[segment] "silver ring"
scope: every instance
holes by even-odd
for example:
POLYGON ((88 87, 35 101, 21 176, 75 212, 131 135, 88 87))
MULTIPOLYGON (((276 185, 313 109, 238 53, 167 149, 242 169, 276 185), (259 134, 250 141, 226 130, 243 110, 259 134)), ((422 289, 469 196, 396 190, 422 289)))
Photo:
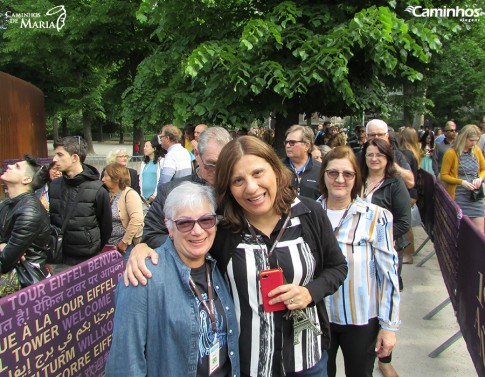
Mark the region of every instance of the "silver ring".
POLYGON ((294 300, 292 297, 289 301, 290 304, 293 304, 294 300))

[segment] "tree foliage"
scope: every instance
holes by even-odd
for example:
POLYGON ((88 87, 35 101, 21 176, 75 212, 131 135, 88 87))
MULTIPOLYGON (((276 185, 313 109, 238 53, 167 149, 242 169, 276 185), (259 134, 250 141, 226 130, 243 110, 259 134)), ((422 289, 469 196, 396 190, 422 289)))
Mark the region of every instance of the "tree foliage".
POLYGON ((163 118, 195 122, 201 120, 225 124, 239 124, 266 117, 271 111, 283 114, 311 113, 316 112, 332 115, 346 115, 365 111, 382 112, 387 108, 389 90, 402 87, 403 82, 421 80, 425 66, 429 63, 432 54, 440 50, 443 43, 456 28, 453 22, 441 20, 423 20, 411 17, 403 10, 407 4, 396 5, 395 1, 369 2, 344 1, 337 4, 329 1, 253 1, 239 0, 213 1, 168 1, 143 0, 138 17, 154 26, 160 43, 156 50, 140 66, 133 88, 127 93, 125 115, 152 123, 158 121, 153 109, 160 109, 163 118))
MULTIPOLYGON (((136 20, 135 14, 140 2, 116 0, 107 1, 89 0, 64 0, 63 4, 68 12, 64 28, 59 31, 55 29, 20 28, 18 24, 4 24, 5 28, 0 31, 0 45, 4 53, 0 57, 0 66, 2 70, 28 81, 41 88, 46 96, 46 105, 47 115, 54 116, 59 115, 67 117, 73 114, 81 114, 84 121, 84 135, 91 147, 91 129, 90 122, 94 120, 121 122, 122 93, 130 86, 138 64, 148 51, 150 31, 136 20)), ((33 0, 16 4, 0 0, 3 13, 7 10, 16 13, 38 13, 44 15, 46 11, 57 5, 45 0, 33 0)))
POLYGON ((467 29, 445 45, 442 54, 434 58, 423 84, 426 88, 427 98, 434 104, 429 107, 431 121, 438 126, 443 126, 448 119, 455 119, 461 125, 469 123, 478 123, 480 118, 485 115, 485 25, 483 21, 470 24, 467 29))

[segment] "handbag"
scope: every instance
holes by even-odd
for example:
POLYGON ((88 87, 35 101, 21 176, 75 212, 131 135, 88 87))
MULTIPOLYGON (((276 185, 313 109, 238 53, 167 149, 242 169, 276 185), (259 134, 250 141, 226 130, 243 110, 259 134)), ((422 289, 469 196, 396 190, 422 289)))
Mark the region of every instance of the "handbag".
POLYGON ((411 208, 411 226, 414 227, 421 225, 422 221, 419 210, 418 206, 415 203, 411 208))
POLYGON ((474 202, 482 200, 485 196, 483 185, 480 188, 475 190, 471 191, 470 198, 470 200, 474 202))
POLYGON ((19 263, 15 265, 14 270, 16 270, 17 275, 19 284, 20 284, 21 288, 24 288, 34 284, 46 278, 46 274, 43 272, 38 264, 32 263, 24 260, 19 263))

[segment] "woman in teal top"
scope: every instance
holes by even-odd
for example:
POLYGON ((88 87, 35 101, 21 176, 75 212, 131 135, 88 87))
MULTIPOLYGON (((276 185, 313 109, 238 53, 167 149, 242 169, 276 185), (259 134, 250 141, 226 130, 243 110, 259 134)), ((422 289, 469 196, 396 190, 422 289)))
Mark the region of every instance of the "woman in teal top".
POLYGON ((145 157, 141 164, 140 179, 140 191, 145 205, 149 205, 155 198, 157 194, 157 185, 159 178, 161 169, 163 166, 163 159, 159 145, 156 143, 157 139, 155 138, 150 141, 146 141, 144 147, 144 153, 145 157))

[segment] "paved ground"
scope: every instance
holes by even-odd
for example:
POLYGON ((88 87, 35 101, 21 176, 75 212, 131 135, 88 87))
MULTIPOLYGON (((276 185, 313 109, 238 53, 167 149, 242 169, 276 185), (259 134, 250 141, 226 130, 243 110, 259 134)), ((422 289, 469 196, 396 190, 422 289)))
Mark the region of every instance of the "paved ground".
MULTIPOLYGON (((436 255, 421 267, 416 267, 416 263, 420 261, 433 250, 433 243, 429 242, 414 259, 415 265, 404 265, 403 271, 404 289, 402 293, 401 310, 402 327, 398 334, 398 343, 393 354, 393 365, 401 377, 465 377, 476 376, 475 370, 463 339, 461 338, 448 349, 435 358, 429 358, 429 354, 459 330, 457 322, 451 305, 447 306, 430 320, 423 320, 422 318, 445 300, 448 296, 441 274, 436 255)), ((93 148, 98 156, 106 155, 111 149, 119 146, 115 143, 101 144, 96 143, 93 148)), ((418 247, 426 237, 425 231, 420 228, 415 228, 415 243, 418 247)), ((340 360, 338 376, 345 376, 342 362, 340 360)), ((376 364, 374 376, 382 376, 376 364)), ((48 143, 49 153, 52 156, 52 143, 48 143)), ((123 146, 130 150, 131 145, 127 144, 123 146)))

